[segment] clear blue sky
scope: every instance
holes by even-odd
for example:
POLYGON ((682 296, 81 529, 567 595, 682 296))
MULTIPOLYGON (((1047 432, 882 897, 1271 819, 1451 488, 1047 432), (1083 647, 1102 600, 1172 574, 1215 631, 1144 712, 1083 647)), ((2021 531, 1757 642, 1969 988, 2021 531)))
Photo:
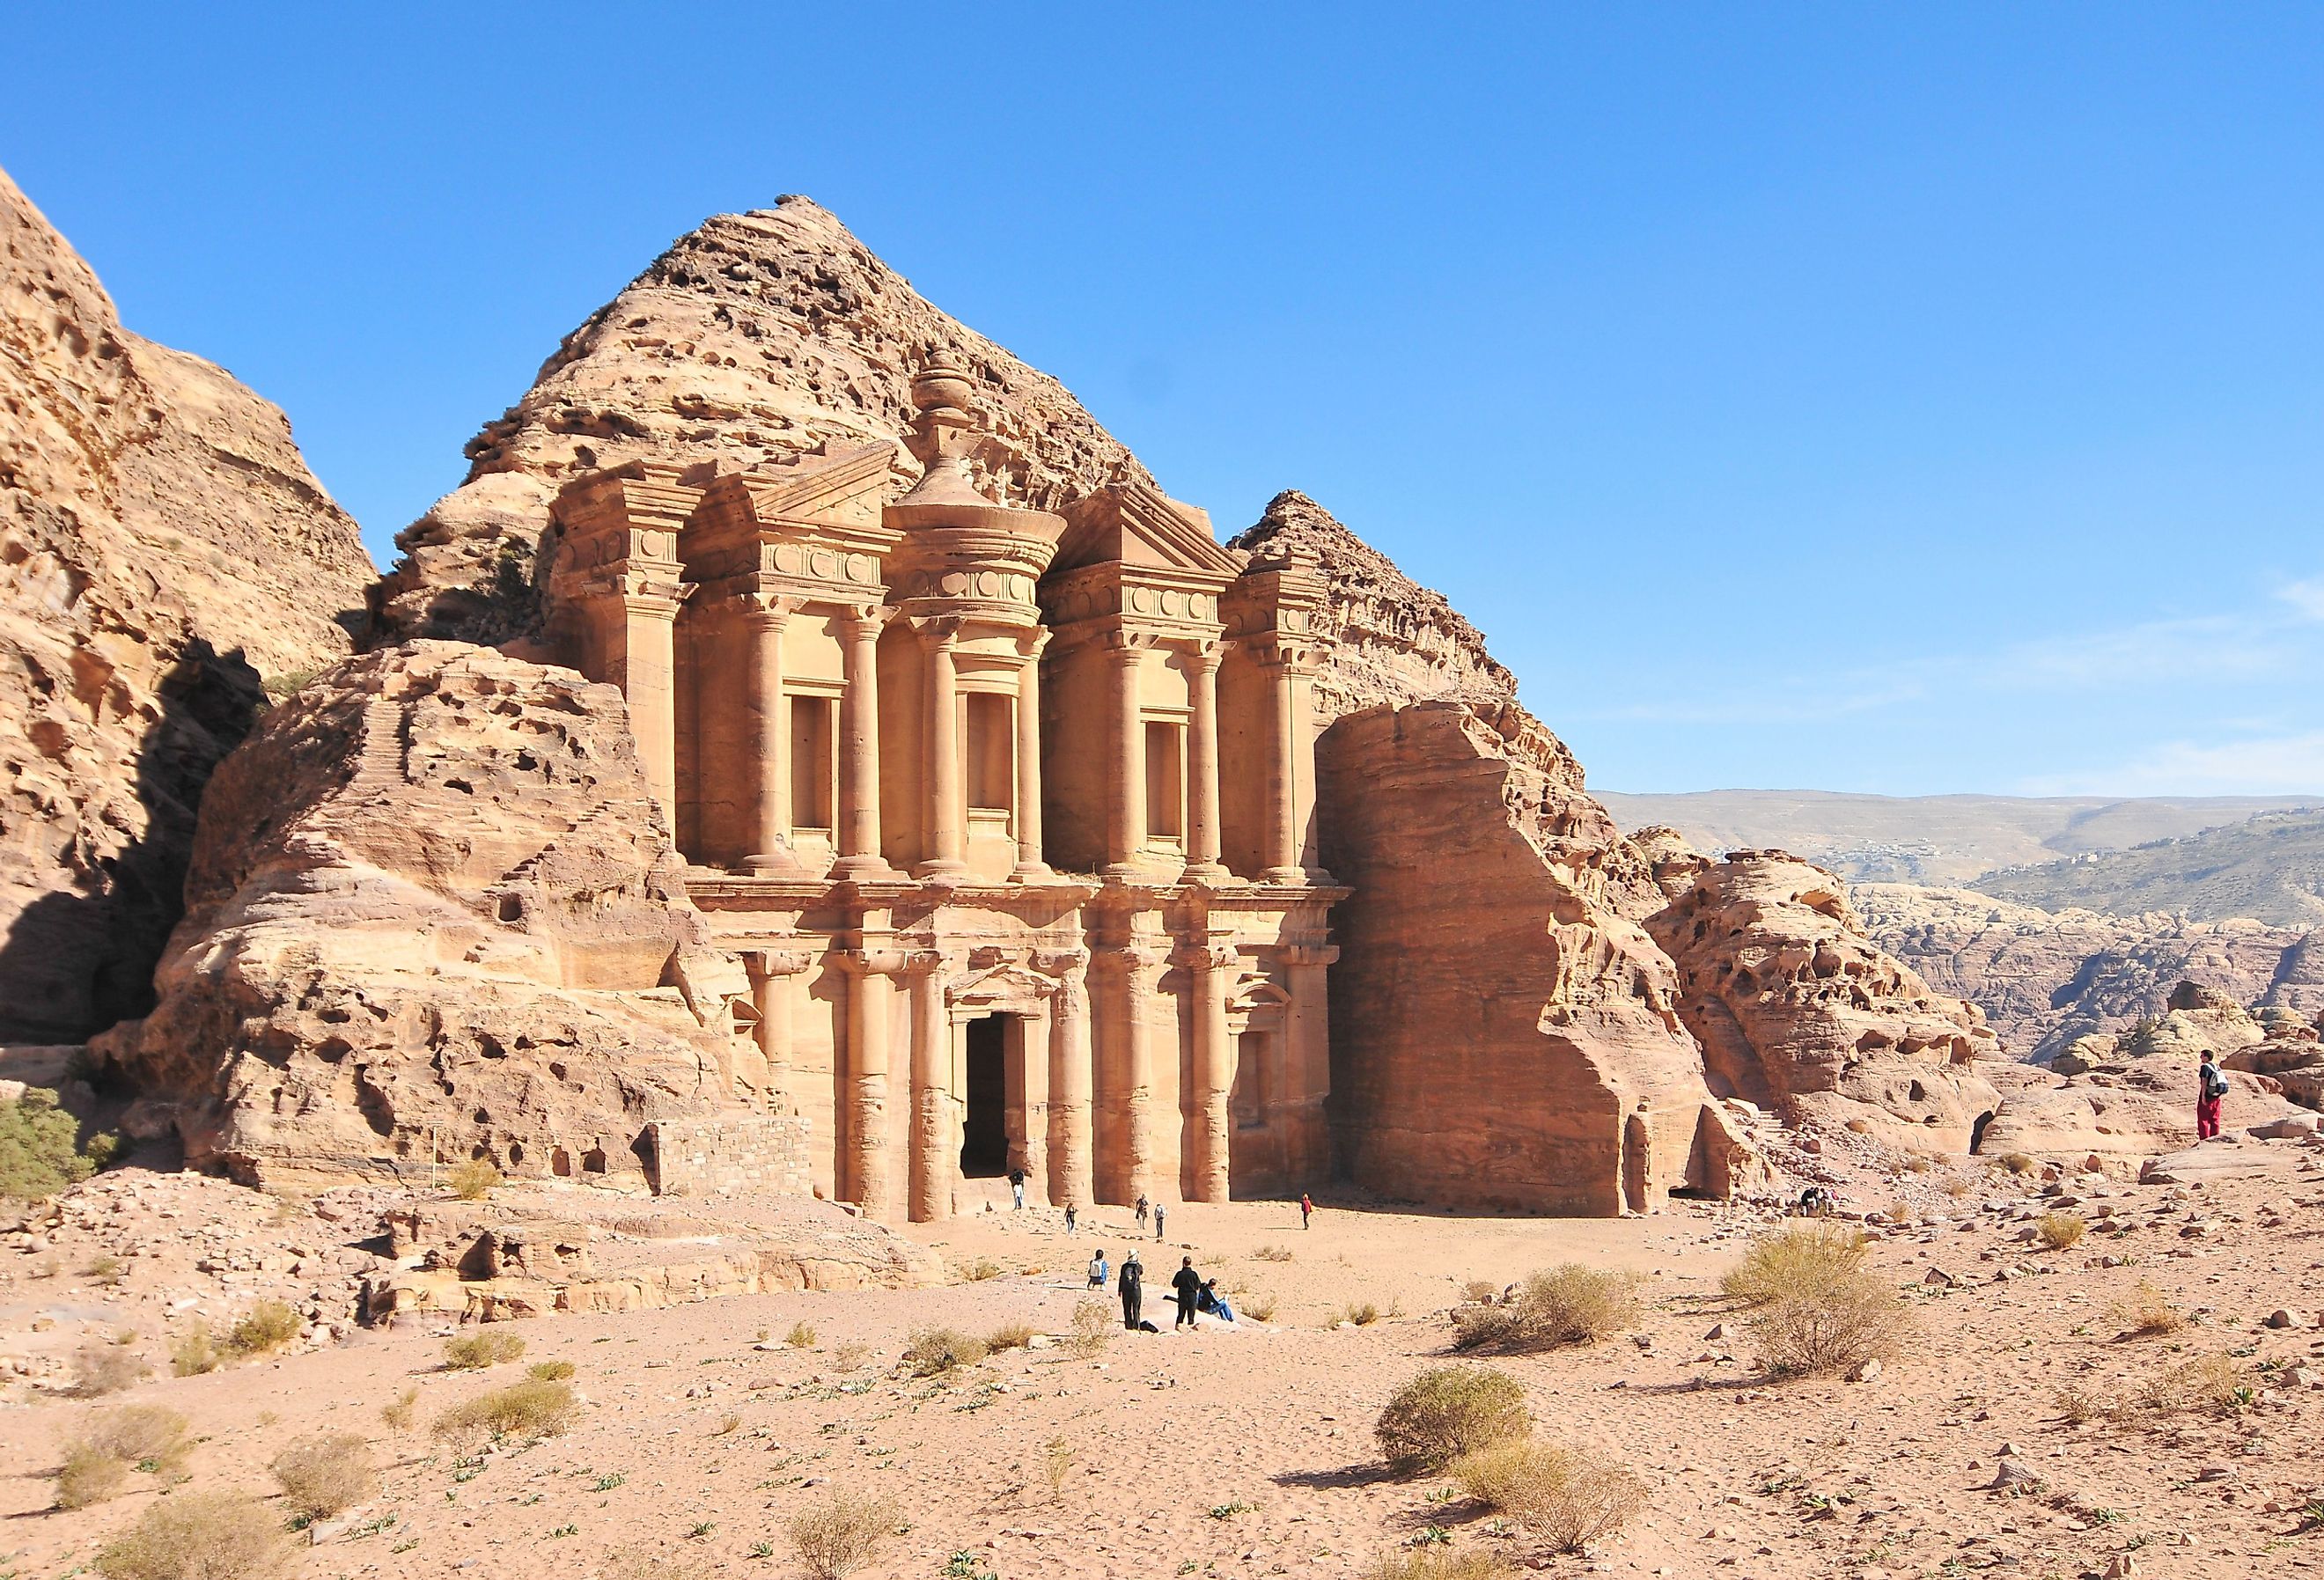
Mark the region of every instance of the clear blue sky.
POLYGON ((1604 788, 2324 792, 2324 6, 2127 5, 1370 7, 647 6, 283 8, 26 4, 0 13, 0 161, 100 272, 134 329, 218 360, 290 411, 309 461, 386 559, 393 532, 463 476, 460 445, 520 393, 561 336, 703 216, 809 193, 947 310, 1062 379, 1179 494, 1237 530, 1280 487, 1304 488, 1472 617, 1604 788))

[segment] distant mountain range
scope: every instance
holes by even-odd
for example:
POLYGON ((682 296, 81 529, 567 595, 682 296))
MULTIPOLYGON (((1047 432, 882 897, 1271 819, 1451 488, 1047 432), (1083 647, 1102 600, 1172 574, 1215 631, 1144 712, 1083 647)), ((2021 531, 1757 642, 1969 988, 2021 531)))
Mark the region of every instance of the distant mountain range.
POLYGON ((2324 913, 2324 808, 2313 798, 2019 798, 1970 794, 1906 798, 1807 790, 1718 790, 1672 794, 1595 793, 1626 830, 1665 823, 1709 855, 1734 848, 1780 848, 1808 858, 1853 882, 1895 882, 1978 889, 2049 909, 2077 905, 2132 911, 2185 910, 2200 916, 2254 916, 2288 925, 2319 925, 2324 913), (2266 868, 2303 863, 2304 878, 2288 870, 2272 882, 2266 868), (2197 844, 2247 827, 2252 833, 2215 845, 2197 844), (2296 812, 2307 816, 2268 819, 2273 833, 2261 833, 2254 818, 2296 812), (2256 864, 2240 876, 2216 874, 2212 869, 2256 864), (2006 871, 2006 887, 1987 884, 1985 876, 2006 871), (2214 910, 2233 902, 2263 909, 2214 910))

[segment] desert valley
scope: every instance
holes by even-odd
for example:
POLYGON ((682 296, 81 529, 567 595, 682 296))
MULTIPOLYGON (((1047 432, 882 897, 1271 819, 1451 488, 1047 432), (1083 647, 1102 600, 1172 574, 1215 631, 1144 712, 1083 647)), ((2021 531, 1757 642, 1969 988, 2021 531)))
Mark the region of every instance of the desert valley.
POLYGON ((1499 1575, 2216 1577, 2313 1570, 2324 1555, 2324 813, 2301 798, 1909 801, 1769 791, 1601 798, 1472 624, 1296 488, 1222 533, 1047 376, 941 310, 809 199, 705 220, 570 332, 379 573, 273 407, 217 366, 136 336, 69 241, 0 176, 0 1576, 590 1576, 1499 1575), (2220 1134, 2198 1136, 2198 1059, 2221 1070, 2220 1134))

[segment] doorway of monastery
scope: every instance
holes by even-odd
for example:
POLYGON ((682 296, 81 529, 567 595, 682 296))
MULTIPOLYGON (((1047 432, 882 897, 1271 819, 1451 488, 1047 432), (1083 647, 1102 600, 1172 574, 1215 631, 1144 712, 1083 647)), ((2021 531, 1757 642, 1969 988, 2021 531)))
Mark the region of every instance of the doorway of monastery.
POLYGON ((989 1012, 965 1023, 964 1118, 960 1166, 964 1178, 990 1178, 1005 1174, 1009 1161, 1009 1051, 1015 1016, 989 1012))

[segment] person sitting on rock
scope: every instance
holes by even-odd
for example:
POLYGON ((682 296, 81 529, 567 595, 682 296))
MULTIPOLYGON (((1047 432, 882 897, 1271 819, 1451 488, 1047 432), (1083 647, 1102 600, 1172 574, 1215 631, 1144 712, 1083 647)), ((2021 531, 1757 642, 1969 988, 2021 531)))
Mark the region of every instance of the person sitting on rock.
POLYGON ((2215 1061, 2213 1052, 2207 1049, 2201 1053, 2199 1069, 2199 1086, 2196 1112, 2197 1138, 2200 1141, 2218 1137, 2220 1132, 2221 1104, 2229 1086, 2215 1061))

